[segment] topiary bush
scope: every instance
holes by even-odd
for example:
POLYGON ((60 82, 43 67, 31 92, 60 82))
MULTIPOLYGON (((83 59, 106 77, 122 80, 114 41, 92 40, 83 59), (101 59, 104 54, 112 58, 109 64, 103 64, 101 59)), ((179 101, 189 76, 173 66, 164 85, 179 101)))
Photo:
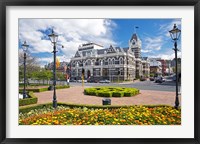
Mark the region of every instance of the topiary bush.
MULTIPOLYGON (((42 92, 50 90, 49 89, 49 87, 46 87, 42 88, 26 88, 26 91, 38 92, 42 92)), ((61 89, 68 88, 71 86, 65 85, 58 85, 57 84, 56 89, 61 89)), ((19 89, 19 92, 23 92, 23 89, 19 89)))
POLYGON ((69 88, 71 86, 67 85, 57 85, 56 88, 57 89, 69 88))
POLYGON ((121 91, 118 92, 116 91, 112 93, 112 96, 115 97, 123 97, 124 96, 124 92, 119 92, 121 91))
POLYGON ((136 94, 134 93, 136 92, 133 92, 125 91, 124 94, 125 97, 130 97, 136 94))
POLYGON ((19 99, 19 106, 29 105, 32 104, 36 104, 38 100, 39 99, 35 96, 34 96, 33 92, 28 92, 28 94, 29 98, 23 99, 19 99))
POLYGON ((139 89, 133 88, 129 88, 113 87, 97 87, 95 88, 88 88, 84 89, 84 94, 87 95, 97 96, 104 97, 123 97, 123 96, 127 97, 134 96, 138 94, 139 94, 139 89))
POLYGON ((95 96, 108 97, 112 97, 112 92, 101 91, 97 92, 99 94, 95 96))

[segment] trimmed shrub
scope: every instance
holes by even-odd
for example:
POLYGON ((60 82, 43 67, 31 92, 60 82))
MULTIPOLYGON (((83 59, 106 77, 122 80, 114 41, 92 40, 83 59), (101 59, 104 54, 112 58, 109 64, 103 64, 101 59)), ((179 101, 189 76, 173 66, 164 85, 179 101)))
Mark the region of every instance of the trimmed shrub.
POLYGON ((124 93, 124 97, 130 97, 136 94, 133 92, 125 91, 124 93))
POLYGON ((39 99, 35 96, 34 96, 33 92, 29 92, 28 95, 30 98, 22 99, 19 100, 19 106, 29 105, 32 104, 36 104, 38 100, 39 99))
POLYGON ((139 90, 135 88, 129 88, 113 87, 98 87, 94 88, 88 88, 84 89, 84 94, 86 95, 90 95, 104 97, 121 97, 126 96, 128 97, 133 96, 139 93, 139 90))
POLYGON ((124 96, 124 92, 119 92, 121 91, 118 92, 116 91, 112 93, 112 96, 115 97, 123 97, 124 96))
MULTIPOLYGON (((49 87, 46 87, 42 88, 27 88, 26 91, 38 92, 42 92, 50 90, 49 89, 49 87)), ((68 88, 71 86, 65 85, 58 85, 57 84, 56 89, 61 89, 68 88)), ((23 89, 19 89, 19 92, 23 92, 23 89)))
POLYGON ((56 89, 60 89, 69 88, 71 86, 67 85, 58 85, 57 84, 56 89))
POLYGON ((45 103, 47 104, 43 104, 29 105, 21 107, 19 107, 19 112, 22 113, 26 113, 32 111, 30 110, 35 110, 44 108, 44 107, 48 108, 52 108, 52 103, 45 103))
POLYGON ((99 93, 98 91, 98 96, 105 97, 112 97, 112 93, 110 92, 100 91, 99 93))
MULTIPOLYGON (((85 107, 91 109, 112 109, 125 108, 129 108, 134 106, 138 106, 136 105, 129 105, 131 106, 125 105, 96 105, 82 104, 78 104, 64 103, 58 102, 57 105, 59 106, 63 106, 71 108, 83 108, 85 107)), ((24 113, 28 112, 32 110, 44 108, 44 107, 49 108, 53 108, 52 105, 52 103, 45 103, 47 104, 43 104, 29 105, 21 107, 19 107, 19 112, 24 113)), ((153 108, 156 107, 173 107, 169 105, 165 105, 161 104, 159 105, 145 105, 145 107, 153 108)))

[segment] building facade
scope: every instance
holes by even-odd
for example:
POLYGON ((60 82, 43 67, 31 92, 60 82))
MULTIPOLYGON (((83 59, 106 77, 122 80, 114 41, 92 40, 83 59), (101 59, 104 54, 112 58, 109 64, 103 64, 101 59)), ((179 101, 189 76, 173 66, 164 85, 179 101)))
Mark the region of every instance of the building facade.
POLYGON ((145 75, 149 75, 150 69, 149 70, 150 65, 147 59, 146 60, 141 58, 141 41, 136 34, 135 35, 134 33, 129 42, 129 47, 123 48, 117 47, 113 47, 111 44, 109 48, 104 48, 101 45, 93 43, 89 43, 80 45, 74 57, 70 59, 72 60, 70 61, 71 69, 71 78, 77 80, 81 79, 82 73, 83 68, 84 70, 84 79, 93 78, 97 80, 102 80, 106 79, 111 81, 112 82, 119 80, 132 80, 138 77, 145 75))
POLYGON ((160 61, 159 62, 157 58, 151 58, 150 61, 150 73, 154 75, 155 76, 159 76, 157 75, 161 76, 162 74, 162 63, 160 61))
POLYGON ((158 59, 159 62, 161 62, 162 68, 162 75, 167 75, 167 70, 168 66, 166 60, 162 59, 158 59))

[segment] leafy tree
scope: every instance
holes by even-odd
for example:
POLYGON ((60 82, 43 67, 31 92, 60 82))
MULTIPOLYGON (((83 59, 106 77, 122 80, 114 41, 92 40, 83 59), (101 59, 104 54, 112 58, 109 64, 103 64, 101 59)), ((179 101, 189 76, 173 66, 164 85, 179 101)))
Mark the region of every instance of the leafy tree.
POLYGON ((65 80, 65 76, 62 72, 58 72, 56 73, 57 77, 57 80, 65 80))
MULTIPOLYGON (((34 72, 35 72, 40 70, 40 65, 39 67, 38 61, 36 57, 32 57, 28 52, 26 55, 26 78, 29 79, 27 78, 32 78, 34 72)), ((21 82, 24 78, 24 54, 25 53, 21 52, 19 54, 19 79, 21 82)))

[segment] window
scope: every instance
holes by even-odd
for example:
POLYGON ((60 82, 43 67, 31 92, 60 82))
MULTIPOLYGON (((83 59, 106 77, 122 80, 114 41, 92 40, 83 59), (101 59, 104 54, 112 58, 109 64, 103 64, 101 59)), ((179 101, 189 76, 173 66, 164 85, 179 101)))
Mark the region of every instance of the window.
POLYGON ((108 61, 108 65, 111 65, 112 63, 111 59, 109 57, 108 61))
POLYGON ((91 60, 87 60, 86 62, 86 66, 89 65, 91 65, 91 60))
POLYGON ((115 59, 113 57, 112 61, 112 65, 116 64, 115 63, 115 59))
POLYGON ((124 58, 120 57, 119 62, 119 64, 123 64, 123 59, 124 58))

